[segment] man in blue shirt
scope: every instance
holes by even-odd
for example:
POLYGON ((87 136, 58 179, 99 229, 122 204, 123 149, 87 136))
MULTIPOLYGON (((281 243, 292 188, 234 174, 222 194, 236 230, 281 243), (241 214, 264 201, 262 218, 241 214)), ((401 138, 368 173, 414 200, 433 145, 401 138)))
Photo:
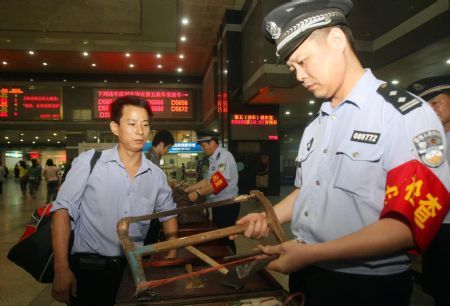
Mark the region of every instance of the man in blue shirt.
MULTIPOLYGON (((304 130, 297 158, 298 165, 294 191, 273 208, 281 223, 291 222, 291 228, 297 240, 261 248, 266 254, 279 254, 279 258, 268 265, 269 269, 290 274, 290 292, 304 292, 307 306, 389 305, 408 306, 412 287, 407 250, 422 251, 428 246, 449 208, 450 172, 445 156, 446 144, 442 126, 431 107, 408 92, 378 80, 369 69, 364 69, 356 56, 346 18, 352 7, 351 0, 295 0, 275 8, 264 19, 264 32, 271 42, 275 43, 279 59, 284 60, 299 82, 316 97, 326 99, 319 111, 304 130)), ((237 222, 249 224, 244 236, 258 238, 266 237, 269 231, 264 213, 252 213, 237 222)))
MULTIPOLYGON (((425 291, 433 296, 436 306, 450 305, 450 292, 447 287, 450 283, 450 212, 446 217, 430 246, 425 252, 422 257, 423 287, 425 291)), ((450 75, 444 76, 430 77, 415 82, 408 87, 409 90, 428 102, 434 110, 443 124, 446 135, 447 144, 450 144, 450 75)), ((447 149, 447 162, 450 163, 450 150, 447 149)))
MULTIPOLYGON (((201 145, 204 152, 209 158, 209 166, 207 178, 204 179, 184 190, 189 193, 189 197, 191 201, 195 201, 202 196, 208 196, 208 201, 218 201, 236 197, 238 194, 238 175, 236 163, 232 154, 221 147, 218 142, 218 133, 211 131, 197 131, 198 141, 201 145)), ((212 208, 212 221, 217 227, 222 228, 234 225, 239 215, 240 207, 239 203, 225 206, 212 208)), ((233 252, 237 252, 234 242, 227 239, 220 240, 229 245, 233 252)))
MULTIPOLYGON (((118 145, 111 149, 104 151, 90 174, 90 162, 95 150, 82 153, 74 161, 53 205, 52 242, 54 253, 54 268, 53 295, 56 300, 73 305, 113 305, 120 282, 125 261, 116 230, 117 221, 123 217, 143 215, 176 208, 163 171, 147 159, 141 151, 150 133, 151 111, 146 101, 139 98, 126 96, 119 98, 111 104, 111 130, 118 138, 118 145), (69 262, 68 246, 71 227, 74 231, 74 241, 69 262)), ((149 226, 149 221, 130 224, 129 234, 134 243, 142 243, 149 226)), ((176 238, 177 226, 176 218, 171 217, 161 218, 167 239, 176 238)))

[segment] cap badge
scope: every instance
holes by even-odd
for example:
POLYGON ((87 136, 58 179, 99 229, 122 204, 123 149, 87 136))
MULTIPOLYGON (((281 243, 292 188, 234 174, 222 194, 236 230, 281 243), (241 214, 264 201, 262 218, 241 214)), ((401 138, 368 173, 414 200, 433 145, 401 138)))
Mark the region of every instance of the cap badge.
POLYGON ((271 38, 275 40, 279 38, 281 35, 281 28, 277 26, 277 25, 275 22, 271 21, 266 23, 266 29, 271 36, 271 38))

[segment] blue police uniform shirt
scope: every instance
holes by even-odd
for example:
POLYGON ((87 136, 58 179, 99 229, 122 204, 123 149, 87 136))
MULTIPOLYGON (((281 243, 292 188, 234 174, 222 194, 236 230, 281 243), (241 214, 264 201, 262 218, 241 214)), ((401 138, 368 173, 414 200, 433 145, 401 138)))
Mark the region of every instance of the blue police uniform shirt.
MULTIPOLYGON (((425 103, 403 115, 376 91, 383 82, 375 78, 370 70, 366 70, 345 101, 333 109, 330 102, 323 103, 317 117, 306 127, 300 145, 297 159, 298 165, 295 182, 295 186, 301 189, 295 200, 291 228, 297 239, 310 243, 318 243, 338 238, 357 231, 366 226, 377 221, 384 204, 386 178, 389 171, 402 164, 414 159, 420 160, 413 143, 413 137, 430 130, 438 130, 442 137, 445 149, 445 139, 442 125, 431 107, 425 103), (355 132, 364 134, 364 141, 352 141, 355 132)), ((409 268, 409 259, 407 255, 398 253, 398 255, 384 256, 368 261, 330 262, 317 265, 324 268, 342 272, 371 275, 384 275, 403 272, 409 268)), ((440 179, 449 191, 450 184, 450 171, 446 160, 439 167, 430 168, 440 179)))
POLYGON ((220 171, 227 181, 228 185, 225 189, 221 190, 217 195, 212 194, 208 196, 208 200, 213 201, 218 201, 238 196, 238 175, 237 168, 235 160, 233 156, 230 152, 219 146, 215 151, 209 158, 209 164, 208 175, 207 180, 209 181, 211 177, 215 172, 220 171))
MULTIPOLYGON (((89 177, 90 163, 94 150, 81 153, 73 162, 72 167, 53 204, 52 211, 60 209, 67 209, 70 216, 73 220, 72 225, 75 236, 72 253, 95 253, 106 256, 122 256, 122 249, 117 235, 116 224, 123 217, 144 215, 167 210, 175 209, 176 205, 173 200, 171 190, 167 183, 166 177, 162 170, 150 161, 142 154, 141 165, 135 177, 130 179, 123 164, 120 159, 117 146, 103 151, 90 176, 89 177)), ((129 232, 131 240, 141 246, 151 222, 149 220, 130 224, 129 232)), ((160 218, 160 221, 166 221, 174 216, 160 218)))

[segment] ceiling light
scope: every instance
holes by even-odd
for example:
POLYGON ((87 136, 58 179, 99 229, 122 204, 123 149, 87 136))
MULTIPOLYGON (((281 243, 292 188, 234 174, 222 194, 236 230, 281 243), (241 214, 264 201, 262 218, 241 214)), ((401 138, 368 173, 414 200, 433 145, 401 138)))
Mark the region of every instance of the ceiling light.
POLYGON ((24 136, 24 134, 22 133, 19 135, 24 136))
POLYGON ((163 84, 163 81, 161 79, 160 84, 163 84))
POLYGON ((57 133, 53 133, 53 136, 57 136, 58 134, 57 133))
POLYGON ((32 78, 30 78, 30 82, 33 82, 35 80, 32 78))
POLYGON ((130 53, 125 53, 125 57, 130 57, 130 53))
POLYGON ((183 70, 181 67, 176 69, 178 70, 177 71, 181 73, 183 70))
POLYGON ((214 132, 218 132, 218 129, 213 129, 214 132))
POLYGON ((446 64, 450 64, 450 59, 447 59, 446 62, 446 64))
POLYGON ((94 63, 91 64, 92 67, 96 67, 96 64, 94 63))
POLYGON ((309 103, 310 104, 315 104, 315 101, 314 100, 310 100, 309 103))
POLYGON ((290 111, 285 111, 285 115, 290 115, 291 114, 290 111))
POLYGON ((49 64, 47 62, 43 62, 42 64, 43 66, 47 66, 49 64))
POLYGON ((180 54, 179 57, 180 59, 184 59, 184 54, 180 54))
POLYGON ((31 142, 34 144, 37 142, 33 141, 31 142))
POLYGON ((394 80, 391 81, 391 83, 395 85, 399 84, 399 81, 394 79, 394 80))
POLYGON ((60 144, 60 141, 57 141, 58 144, 60 144))
POLYGON ((93 136, 94 139, 97 139, 97 136, 93 136))
POLYGON ((9 137, 7 136, 5 136, 4 139, 9 139, 9 137))
POLYGON ((309 112, 308 115, 311 116, 313 115, 313 112, 309 112))
POLYGON ((189 19, 185 17, 183 19, 182 17, 181 23, 184 25, 188 25, 189 23, 189 19))
POLYGON ((50 139, 47 139, 47 142, 50 142, 50 139))
POLYGON ((67 82, 67 79, 63 79, 63 82, 67 82))
POLYGON ((88 44, 88 41, 83 41, 83 44, 86 45, 88 44))
POLYGON ((156 56, 157 58, 161 58, 162 55, 159 53, 157 53, 156 56))
POLYGON ((181 79, 177 79, 177 82, 181 82, 181 79))
POLYGON ((134 68, 134 64, 129 64, 130 69, 131 68, 134 68))
POLYGON ((73 89, 76 87, 73 85, 70 87, 73 89))
POLYGON ((262 60, 266 63, 267 61, 267 59, 262 60))
POLYGON ((162 67, 163 66, 159 64, 159 65, 156 66, 161 69, 162 67))
POLYGON ((105 79, 104 82, 105 83, 109 82, 105 79))
POLYGON ((67 136, 65 136, 64 139, 67 139, 67 136))
POLYGON ((35 139, 39 139, 39 137, 37 136, 35 136, 35 139))
POLYGON ((9 141, 6 143, 10 144, 12 142, 9 141))
POLYGON ((186 41, 186 37, 185 36, 181 36, 180 39, 183 43, 184 42, 186 41))
POLYGON ((31 55, 34 55, 35 53, 35 52, 31 50, 27 52, 31 55))
POLYGON ((4 65, 7 65, 7 62, 6 61, 2 61, 3 66, 4 65))
POLYGON ((137 81, 135 82, 139 84, 141 82, 139 80, 135 80, 137 81))
POLYGON ((20 142, 23 142, 25 140, 21 139, 20 138, 20 142))
POLYGON ((89 54, 88 52, 83 52, 83 54, 82 52, 83 56, 87 57, 89 54))
POLYGON ((228 72, 226 68, 224 71, 224 74, 227 74, 228 72))

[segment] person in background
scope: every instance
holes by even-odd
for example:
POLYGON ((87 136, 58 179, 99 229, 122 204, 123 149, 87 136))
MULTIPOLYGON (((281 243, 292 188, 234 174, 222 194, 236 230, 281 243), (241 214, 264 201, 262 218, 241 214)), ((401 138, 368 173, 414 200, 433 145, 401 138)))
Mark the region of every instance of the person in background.
MULTIPOLYGON (((450 212, 444 220, 438 232, 429 247, 424 253, 422 257, 422 263, 423 285, 424 291, 432 295, 436 306, 450 305, 450 292, 447 287, 450 283, 450 212)), ((442 123, 446 134, 447 151, 446 158, 448 163, 450 163, 450 150, 448 146, 450 142, 450 75, 426 78, 415 82, 408 87, 409 90, 428 102, 434 110, 442 123)))
MULTIPOLYGON (((144 215, 174 209, 176 206, 172 198, 172 193, 163 171, 145 157, 142 149, 150 134, 150 120, 152 113, 146 100, 136 96, 125 96, 117 99, 111 104, 110 129, 118 139, 118 145, 103 152, 90 173, 90 163, 96 150, 90 150, 82 153, 75 159, 64 183, 61 187, 52 208, 52 243, 54 254, 54 269, 55 273, 52 290, 53 297, 58 301, 72 305, 114 305, 117 292, 126 262, 117 234, 117 222, 123 217, 144 215), (70 255, 68 249, 71 226, 74 231, 74 242, 70 255)), ((129 233, 131 240, 141 246, 149 226, 149 220, 130 224, 129 233)), ((167 239, 175 239, 177 234, 177 221, 175 216, 168 216, 160 219, 167 239)), ((169 255, 173 257, 177 254, 173 250, 169 255)))
MULTIPOLYGON (((450 170, 444 155, 446 151, 444 129, 430 106, 405 90, 377 79, 370 70, 363 68, 355 52, 352 35, 345 18, 352 8, 351 0, 294 0, 277 7, 264 17, 263 30, 267 38, 276 45, 276 53, 280 61, 284 61, 304 88, 316 97, 326 100, 305 128, 299 146, 295 184, 295 190, 273 207, 281 224, 289 222, 296 240, 259 248, 267 255, 276 255, 277 259, 268 264, 267 269, 289 274, 289 286, 291 293, 304 292, 306 306, 341 306, 345 305, 384 306, 409 306, 412 284, 408 251, 423 252, 432 240, 449 208, 450 170)), ((269 232, 268 221, 264 213, 252 213, 240 219, 237 224, 248 224, 244 236, 254 238, 266 238, 269 232)))
POLYGON ((181 171, 181 180, 185 180, 186 168, 185 164, 183 163, 182 162, 181 171))
POLYGON ((58 167, 54 165, 54 163, 52 159, 47 159, 46 164, 46 166, 43 171, 43 176, 47 182, 47 203, 49 203, 55 200, 58 192, 59 184, 59 169, 58 167))
MULTIPOLYGON (((147 153, 146 157, 156 165, 156 166, 160 167, 160 161, 163 156, 168 153, 170 147, 174 145, 174 137, 169 131, 165 130, 159 130, 155 135, 152 141, 152 146, 147 153)), ((161 225, 158 219, 153 219, 155 220, 151 220, 150 226, 145 239, 144 240, 144 245, 152 244, 159 241, 161 225)))
POLYGON ((3 192, 3 183, 7 176, 6 168, 7 167, 2 165, 1 160, 0 163, 0 196, 3 192))
POLYGON ((30 196, 34 199, 36 199, 37 194, 39 186, 41 181, 42 173, 42 167, 37 163, 39 162, 35 159, 31 159, 31 161, 32 165, 28 168, 28 176, 29 192, 30 196))
MULTIPOLYGON (((238 194, 238 175, 236 163, 232 154, 228 151, 220 147, 218 139, 220 134, 212 131, 197 131, 197 139, 206 155, 209 157, 209 165, 208 174, 206 178, 185 189, 188 193, 189 199, 193 202, 204 196, 208 196, 208 201, 218 201, 236 197, 238 194)), ((217 227, 222 228, 234 225, 239 215, 240 207, 239 203, 225 206, 212 208, 212 221, 217 227)), ((221 244, 228 244, 233 252, 236 252, 235 242, 225 238, 221 240, 221 244)))
POLYGON ((19 179, 20 174, 19 163, 16 163, 13 170, 14 174, 14 177, 17 182, 19 179))
POLYGON ((26 198, 26 188, 28 181, 28 167, 25 161, 21 160, 20 159, 18 168, 19 170, 19 182, 22 195, 23 198, 26 198))
POLYGON ((174 137, 169 131, 165 130, 159 130, 155 135, 152 141, 152 146, 147 153, 147 158, 152 161, 155 165, 160 166, 160 161, 163 155, 167 154, 170 148, 170 147, 174 145, 174 137))
POLYGON ((61 185, 64 182, 68 172, 70 171, 68 170, 70 170, 73 159, 69 159, 67 163, 65 165, 63 173, 61 177, 61 185))

